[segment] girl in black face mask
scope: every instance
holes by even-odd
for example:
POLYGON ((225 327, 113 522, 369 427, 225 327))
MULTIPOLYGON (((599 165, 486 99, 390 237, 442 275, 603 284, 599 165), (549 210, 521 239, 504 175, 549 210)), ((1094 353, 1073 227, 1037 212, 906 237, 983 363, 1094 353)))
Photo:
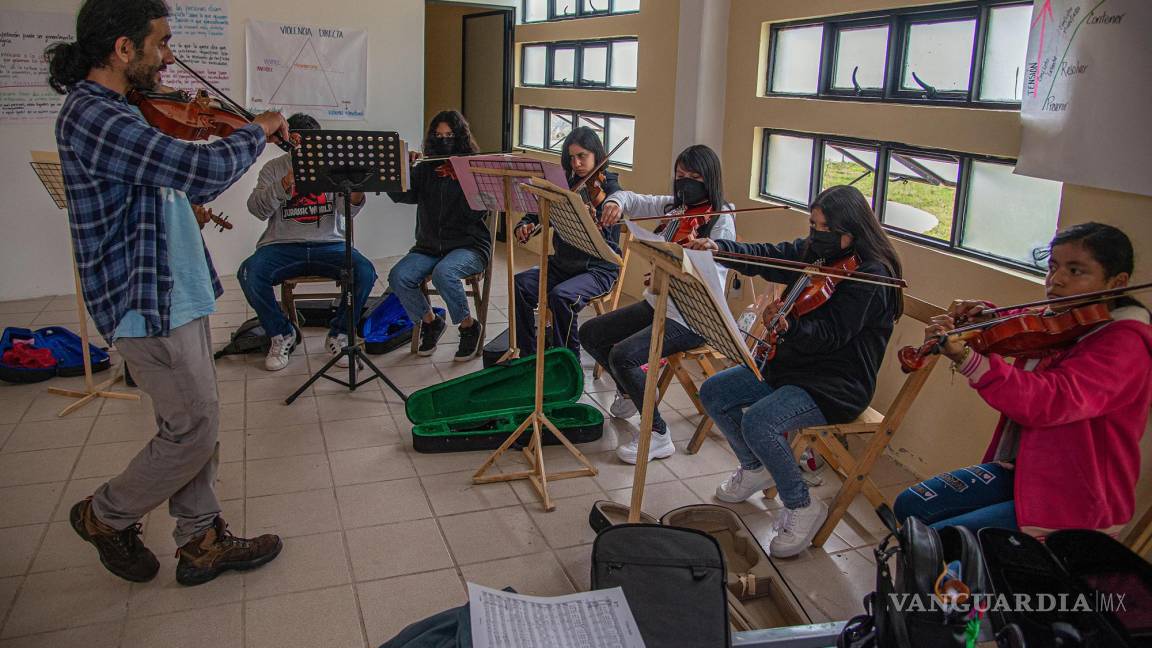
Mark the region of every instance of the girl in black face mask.
MULTIPOLYGON (((428 276, 446 303, 449 316, 460 328, 460 340, 455 359, 459 361, 469 360, 479 352, 483 337, 481 326, 471 313, 461 280, 468 276, 484 272, 491 256, 492 238, 485 222, 486 212, 471 209, 449 162, 414 163, 409 191, 387 193, 394 202, 418 205, 414 247, 389 273, 389 287, 399 298, 411 320, 420 323, 419 356, 431 355, 447 325, 443 318, 435 314, 421 288, 428 276)), ((458 111, 439 112, 431 121, 422 149, 428 157, 448 155, 471 155, 479 152, 467 122, 458 111)))
MULTIPOLYGON (((779 512, 776 522, 779 532, 769 546, 773 557, 790 557, 802 552, 811 542, 828 514, 826 505, 809 495, 808 486, 793 456, 786 435, 806 426, 851 422, 869 406, 876 384, 876 376, 896 320, 902 312, 902 297, 900 289, 853 281, 842 281, 824 304, 800 318, 790 316, 783 320, 775 356, 761 366, 763 382, 743 366, 723 371, 706 380, 700 388, 700 399, 710 417, 727 437, 740 466, 716 488, 716 497, 725 502, 738 503, 774 484, 786 508, 779 512)), ((697 239, 687 247, 811 263, 821 260, 829 262, 853 252, 859 259, 859 271, 896 278, 902 277, 901 262, 872 211, 869 201, 853 186, 834 186, 820 193, 810 206, 810 237, 776 244, 697 239)), ((798 278, 796 272, 733 262, 717 257, 717 261, 743 274, 762 277, 773 283, 790 284, 798 278)), ((774 315, 779 305, 772 305, 762 314, 766 321, 774 315)))
MULTIPOLYGON (((656 217, 670 213, 684 213, 680 218, 662 222, 665 239, 681 243, 696 236, 735 239, 732 215, 692 216, 732 208, 723 198, 720 161, 713 150, 703 144, 687 147, 675 160, 672 195, 644 195, 621 190, 606 199, 602 211, 602 223, 617 223, 622 214, 638 217, 656 217)), ((643 397, 645 374, 641 366, 647 361, 656 298, 646 289, 645 300, 590 320, 581 327, 580 334, 586 349, 608 372, 616 383, 617 393, 609 411, 617 418, 628 418, 636 414, 643 397)), ((674 305, 670 303, 666 322, 662 356, 667 356, 704 345, 704 339, 689 329, 674 305)), ((649 459, 664 458, 673 455, 675 449, 666 431, 666 425, 657 410, 654 419, 649 459)), ((624 462, 635 464, 639 439, 635 434, 632 440, 617 449, 617 455, 624 462)), ((725 280, 726 269, 721 268, 721 282, 725 280)))

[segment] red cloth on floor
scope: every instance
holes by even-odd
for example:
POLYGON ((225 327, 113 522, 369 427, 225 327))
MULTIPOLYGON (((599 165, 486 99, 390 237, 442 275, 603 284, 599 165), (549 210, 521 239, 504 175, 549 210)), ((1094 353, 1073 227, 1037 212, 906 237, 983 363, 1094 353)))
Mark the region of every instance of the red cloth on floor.
POLYGON ((14 340, 12 349, 4 352, 2 358, 3 363, 10 366, 25 368, 48 368, 56 366, 57 362, 50 349, 36 348, 32 340, 14 340))

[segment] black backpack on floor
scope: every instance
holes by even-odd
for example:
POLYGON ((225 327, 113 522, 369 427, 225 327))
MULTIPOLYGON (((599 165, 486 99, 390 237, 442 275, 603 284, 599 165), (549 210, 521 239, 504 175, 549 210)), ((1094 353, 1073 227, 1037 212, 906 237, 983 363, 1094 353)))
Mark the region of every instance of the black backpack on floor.
POLYGON ((688 648, 729 646, 731 642, 727 602, 726 569, 720 544, 712 537, 698 530, 648 524, 619 524, 601 531, 595 540, 592 551, 591 589, 622 588, 646 646, 666 648, 688 648))

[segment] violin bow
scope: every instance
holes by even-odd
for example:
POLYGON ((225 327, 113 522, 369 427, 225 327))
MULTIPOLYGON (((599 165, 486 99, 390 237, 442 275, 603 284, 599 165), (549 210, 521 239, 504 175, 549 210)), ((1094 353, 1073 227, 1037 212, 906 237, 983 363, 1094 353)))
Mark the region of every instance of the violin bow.
MULTIPOLYGON (((612 148, 601 162, 591 171, 578 182, 577 185, 569 190, 575 193, 579 191, 590 179, 594 177, 609 164, 612 155, 624 145, 630 138, 626 135, 616 146, 612 148)), ((529 239, 537 235, 542 228, 538 223, 529 234, 529 239)))
MULTIPOLYGON (((764 211, 784 209, 790 209, 790 207, 782 205, 767 206, 713 211, 697 214, 690 214, 694 217, 710 217, 716 215, 741 213, 757 211, 764 211)), ((671 220, 687 217, 687 213, 676 213, 657 216, 635 217, 626 217, 622 220, 626 222, 660 221, 671 220)))
POLYGON ((801 262, 716 250, 712 255, 719 259, 730 259, 739 261, 751 265, 799 272, 805 274, 825 276, 841 279, 857 281, 889 287, 908 288, 907 282, 903 279, 856 271, 852 271, 801 262))
POLYGON ((978 314, 985 315, 990 315, 1010 310, 1051 305, 1078 305, 1105 300, 1111 297, 1121 296, 1131 292, 1139 292, 1152 289, 1152 282, 1134 285, 1056 298, 1048 299, 1008 306, 999 307, 983 310, 978 314))

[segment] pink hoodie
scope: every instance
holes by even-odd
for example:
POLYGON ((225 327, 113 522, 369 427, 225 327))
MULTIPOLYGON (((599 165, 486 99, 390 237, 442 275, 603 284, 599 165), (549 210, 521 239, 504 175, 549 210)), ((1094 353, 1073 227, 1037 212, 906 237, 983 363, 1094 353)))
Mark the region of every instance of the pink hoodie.
POLYGON ((1134 491, 1140 472, 1140 444, 1152 404, 1152 333, 1148 311, 1135 306, 1113 310, 1113 320, 1081 338, 1074 346, 1046 359, 1031 372, 1007 363, 1001 356, 973 354, 961 370, 986 403, 1003 414, 983 461, 1013 460, 1011 456, 997 456, 1010 423, 1016 423, 1019 442, 1014 456, 1016 468, 1014 485, 1017 521, 1023 531, 1042 537, 1052 530, 1070 528, 1096 529, 1115 536, 1134 515, 1134 491))

